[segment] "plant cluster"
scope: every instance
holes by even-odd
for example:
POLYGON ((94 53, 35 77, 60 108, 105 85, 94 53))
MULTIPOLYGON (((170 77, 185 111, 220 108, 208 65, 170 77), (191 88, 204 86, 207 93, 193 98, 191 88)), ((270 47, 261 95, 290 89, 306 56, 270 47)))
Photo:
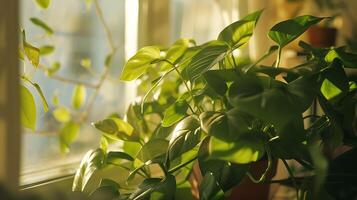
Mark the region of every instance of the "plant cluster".
MULTIPOLYGON (((305 62, 298 66, 280 67, 281 53, 283 48, 301 35, 311 26, 325 19, 307 15, 283 21, 273 26, 268 33, 268 37, 276 43, 259 59, 253 62, 243 62, 234 52, 245 47, 253 33, 262 11, 257 11, 224 28, 215 40, 199 45, 190 39, 180 39, 167 49, 157 46, 148 46, 141 48, 125 65, 120 79, 127 81, 137 80, 142 94, 141 99, 132 103, 124 117, 114 115, 92 124, 103 134, 100 148, 88 151, 77 171, 73 185, 73 191, 84 191, 94 174, 115 165, 128 171, 126 181, 118 182, 113 178, 103 178, 92 196, 108 191, 113 199, 192 199, 188 179, 194 163, 198 163, 203 178, 199 188, 200 199, 224 199, 227 192, 240 183, 246 176, 256 183, 272 183, 266 176, 272 169, 272 163, 277 160, 282 160, 290 174, 289 179, 276 181, 296 187, 298 199, 327 199, 335 195, 332 189, 327 192, 328 180, 332 178, 351 178, 352 174, 356 174, 356 169, 337 177, 327 168, 330 164, 322 150, 332 152, 341 145, 356 146, 356 79, 347 75, 344 68, 357 68, 357 55, 347 52, 344 47, 323 49, 314 48, 304 42, 300 42, 305 62), (264 173, 259 177, 254 177, 250 170, 251 165, 261 160, 267 160, 268 164, 264 173), (296 160, 307 172, 308 176, 297 177, 285 160, 296 160), (275 53, 276 61, 270 66, 260 65, 261 61, 275 53), (324 112, 304 115, 305 111, 315 107, 318 103, 324 112), (121 143, 123 148, 114 150, 107 147, 112 143, 121 143)), ((334 167, 335 172, 342 169, 334 167)), ((126 174, 117 174, 119 178, 126 174)))

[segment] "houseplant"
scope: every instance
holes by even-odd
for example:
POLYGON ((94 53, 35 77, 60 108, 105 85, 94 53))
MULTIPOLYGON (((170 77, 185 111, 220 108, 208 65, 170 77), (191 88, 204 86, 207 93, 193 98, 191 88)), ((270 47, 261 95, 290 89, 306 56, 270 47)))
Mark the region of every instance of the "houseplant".
MULTIPOLYGON (((121 79, 126 81, 139 80, 141 90, 145 91, 140 100, 132 104, 123 118, 116 114, 93 124, 103 134, 100 148, 89 151, 83 159, 74 179, 73 191, 88 191, 88 182, 99 186, 91 195, 103 193, 110 194, 110 199, 192 199, 188 178, 194 162, 198 163, 203 178, 199 187, 199 199, 224 199, 232 188, 238 185, 244 177, 248 177, 257 184, 280 183, 289 185, 296 188, 298 199, 315 199, 328 197, 341 193, 327 193, 326 188, 331 178, 347 178, 345 174, 334 173, 328 170, 329 160, 322 154, 322 149, 334 149, 342 145, 356 146, 356 80, 346 75, 344 68, 355 68, 357 64, 357 55, 345 51, 344 47, 325 49, 314 48, 304 42, 300 42, 300 46, 304 49, 306 60, 303 64, 288 69, 280 67, 281 53, 284 47, 303 33, 311 26, 325 19, 311 16, 301 16, 281 22, 272 27, 267 36, 278 45, 270 47, 263 57, 251 63, 242 62, 233 54, 234 50, 244 48, 252 34, 262 11, 257 11, 230 25, 221 31, 217 39, 198 46, 193 40, 181 39, 167 49, 156 46, 143 47, 127 62, 121 75, 121 79), (282 160, 290 174, 289 179, 271 181, 265 177, 271 171, 273 162, 278 159, 282 160), (302 165, 309 173, 298 178, 287 163, 286 159, 293 159, 302 165), (250 171, 250 165, 265 159, 268 163, 266 170, 258 177, 254 177, 250 171), (129 171, 125 173, 106 178, 101 174, 114 165, 129 171), (303 117, 303 112, 310 108, 315 102, 319 102, 323 110, 323 115, 312 114, 303 117), (274 52, 278 57, 271 67, 258 64, 274 52), (121 143, 121 150, 108 150, 108 143, 121 143), (97 184, 93 179, 95 175, 103 178, 97 184), (114 181, 119 177, 126 176, 123 182, 114 181), (311 122, 304 127, 306 121, 311 122)), ((356 168, 347 175, 352 178, 356 173, 356 168)), ((349 158, 355 155, 353 150, 349 158)), ((335 171, 341 170, 339 165, 335 171)))

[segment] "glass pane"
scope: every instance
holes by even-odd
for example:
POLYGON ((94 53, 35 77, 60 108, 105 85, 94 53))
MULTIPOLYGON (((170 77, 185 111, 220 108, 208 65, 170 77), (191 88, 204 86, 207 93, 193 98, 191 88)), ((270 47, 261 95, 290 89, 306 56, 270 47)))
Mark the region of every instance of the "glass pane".
MULTIPOLYGON (((126 94, 124 85, 118 79, 124 60, 124 49, 125 1, 111 0, 99 1, 106 22, 112 35, 113 42, 117 49, 108 73, 104 74, 106 69, 104 65, 107 56, 110 51, 106 33, 100 20, 96 13, 95 4, 87 5, 85 0, 79 1, 67 0, 53 1, 49 8, 45 10, 39 8, 33 1, 21 0, 21 26, 26 32, 27 41, 37 47, 45 45, 52 45, 56 48, 54 52, 45 56, 41 56, 39 69, 35 69, 28 61, 23 62, 23 74, 40 85, 49 104, 49 111, 45 113, 40 99, 36 92, 31 86, 27 85, 34 95, 37 108, 37 126, 35 131, 25 130, 23 135, 22 154, 22 175, 39 172, 61 166, 76 163, 75 168, 85 152, 90 149, 98 146, 100 134, 89 123, 103 118, 112 113, 123 114, 126 94), (66 107, 71 111, 71 121, 81 124, 79 134, 75 142, 71 144, 69 153, 61 153, 59 135, 64 124, 54 118, 53 113, 54 109, 66 107), (86 97, 85 102, 79 110, 72 109, 72 94, 77 82, 82 82, 86 89, 86 97), (54 31, 53 35, 46 34, 43 29, 35 25, 29 20, 34 17, 40 19, 50 26, 54 31), (60 63, 60 69, 50 77, 46 75, 46 68, 51 68, 56 62, 60 63), (57 96, 59 101, 58 106, 53 101, 57 96), (102 85, 100 80, 105 76, 102 85), (88 117, 84 118, 87 112, 88 117)), ((37 181, 24 178, 22 184, 37 181)), ((76 169, 70 167, 66 173, 71 172, 76 169)))

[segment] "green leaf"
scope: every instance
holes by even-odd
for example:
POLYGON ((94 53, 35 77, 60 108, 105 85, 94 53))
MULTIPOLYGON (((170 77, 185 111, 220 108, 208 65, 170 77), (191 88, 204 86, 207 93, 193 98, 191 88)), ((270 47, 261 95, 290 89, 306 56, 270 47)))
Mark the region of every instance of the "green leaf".
POLYGON ((36 4, 41 8, 43 9, 47 9, 51 3, 51 0, 35 0, 36 4))
POLYGON ((76 109, 79 109, 84 103, 86 99, 86 90, 85 86, 81 85, 76 85, 73 91, 72 98, 72 107, 76 109))
POLYGON ((225 55, 227 54, 228 48, 227 44, 221 41, 212 41, 206 46, 202 49, 196 54, 193 57, 189 64, 186 68, 186 74, 192 81, 196 79, 211 68, 221 60, 224 59, 225 55))
POLYGON ((299 107, 295 104, 301 100, 298 97, 290 93, 286 84, 268 77, 242 76, 239 80, 233 83, 230 87, 228 92, 229 96, 229 100, 232 105, 241 111, 254 116, 274 125, 275 128, 282 129, 292 120, 300 116, 302 112, 299 107))
POLYGON ((71 117, 71 115, 69 109, 65 107, 58 107, 60 108, 56 108, 53 112, 54 113, 52 113, 54 117, 57 121, 65 123, 66 122, 70 121, 71 117))
POLYGON ((272 27, 268 34, 269 38, 273 40, 275 42, 282 48, 298 37, 302 34, 311 26, 320 22, 323 18, 316 17, 308 15, 303 15, 305 16, 299 16, 289 20, 283 21, 277 24, 272 27))
POLYGON ((24 127, 29 128, 33 130, 35 130, 36 126, 36 106, 34 100, 34 99, 31 93, 26 87, 22 86, 21 87, 21 93, 20 91, 21 97, 21 105, 20 109, 21 115, 20 114, 21 119, 21 123, 24 127))
POLYGON ((124 121, 119 118, 112 117, 112 118, 105 119, 101 121, 92 124, 94 127, 103 132, 104 135, 109 138, 115 140, 126 140, 131 139, 131 136, 133 136, 133 132, 134 130, 132 126, 128 123, 124 121))
POLYGON ((39 64, 40 60, 40 50, 36 47, 32 45, 26 41, 26 35, 24 29, 22 32, 22 36, 23 42, 22 42, 24 50, 24 52, 26 56, 32 65, 37 68, 39 64))
POLYGON ((60 132, 60 142, 61 152, 64 153, 68 153, 69 151, 70 144, 77 138, 79 132, 80 126, 78 123, 72 121, 68 121, 70 122, 65 123, 63 127, 60 132))
POLYGON ((227 42, 230 47, 237 48, 248 42, 250 38, 253 34, 254 29, 257 23, 262 12, 262 10, 261 10, 250 14, 238 21, 231 24, 222 30, 219 35, 217 40, 219 40, 227 42))
MULTIPOLYGON (((183 56, 190 44, 190 40, 189 39, 181 38, 182 39, 178 39, 166 52, 166 54, 165 59, 169 61, 174 64, 176 64, 182 56, 183 56)), ((162 62, 161 66, 161 70, 164 70, 172 68, 172 67, 169 63, 165 62, 162 62)))
POLYGON ((166 154, 167 149, 169 145, 169 141, 168 141, 164 139, 152 139, 143 145, 137 155, 134 164, 135 167, 139 166, 147 162, 148 161, 156 159, 166 154))
POLYGON ((40 19, 36 18, 30 18, 30 21, 35 25, 41 28, 46 31, 47 34, 52 35, 54 33, 51 27, 48 26, 45 22, 40 19))
POLYGON ((39 49, 40 51, 40 55, 44 56, 47 55, 48 55, 54 52, 55 48, 54 46, 50 45, 44 45, 43 47, 42 45, 39 49))
POLYGON ((249 131, 250 127, 249 126, 252 117, 242 112, 237 109, 232 109, 227 112, 215 112, 211 111, 205 112, 200 115, 201 124, 202 128, 207 134, 218 138, 223 140, 230 141, 235 140, 241 135, 249 131))
POLYGON ((173 104, 165 110, 164 117, 162 122, 162 126, 164 127, 168 127, 176 123, 182 119, 187 115, 188 104, 185 99, 182 99, 180 98, 173 104))
POLYGON ((322 84, 321 87, 320 92, 321 90, 321 92, 327 100, 329 100, 337 96, 343 92, 340 89, 327 79, 325 79, 322 84))
POLYGON ((133 160, 135 159, 128 154, 124 152, 112 151, 111 151, 107 154, 106 163, 108 164, 119 165, 121 164, 123 160, 131 161, 135 161, 133 160))
POLYGON ((194 200, 193 195, 192 197, 191 187, 190 183, 187 181, 181 184, 177 185, 175 196, 175 198, 173 199, 180 200, 194 200))
POLYGON ((171 175, 169 175, 162 179, 158 178, 151 178, 145 179, 131 195, 130 194, 129 200, 140 200, 144 199, 163 200, 173 200, 175 196, 176 188, 176 184, 175 177, 171 175))
POLYGON ((21 76, 21 78, 29 83, 35 88, 41 99, 45 113, 46 112, 48 111, 48 104, 46 99, 43 93, 41 88, 38 84, 31 81, 31 80, 24 76, 21 76))
POLYGON ((142 48, 131 58, 128 61, 125 65, 124 68, 120 77, 121 80, 125 80, 128 81, 136 79, 146 72, 146 71, 150 66, 151 62, 155 60, 160 58, 160 50, 158 47, 154 46, 148 46, 142 48))
POLYGON ((227 191, 238 185, 242 181, 245 176, 246 178, 246 172, 248 172, 250 165, 248 164, 238 164, 225 161, 217 160, 207 160, 209 153, 209 137, 205 138, 201 144, 199 151, 198 161, 201 173, 203 174, 212 173, 215 177, 219 185, 223 191, 227 191))
POLYGON ((50 67, 45 70, 45 74, 48 76, 52 76, 53 75, 61 68, 61 64, 59 62, 55 62, 50 66, 52 67, 50 67))
POLYGON ((257 137, 257 134, 253 133, 249 133, 242 136, 236 141, 228 141, 230 142, 225 141, 212 137, 209 146, 209 153, 210 151, 209 159, 214 159, 223 160, 235 163, 241 164, 245 164, 257 161, 263 156, 265 152, 264 145, 263 141, 257 137))
POLYGON ((345 67, 350 68, 357 68, 357 56, 356 54, 347 52, 342 47, 340 48, 333 48, 327 53, 325 57, 325 61, 328 62, 332 63, 335 58, 336 60, 336 58, 342 61, 345 67))
POLYGON ((72 187, 72 191, 83 191, 85 188, 92 175, 103 166, 104 162, 105 155, 102 149, 98 149, 94 150, 89 150, 83 158, 79 167, 76 172, 73 183, 72 187))
POLYGON ((120 195, 119 190, 118 190, 120 187, 118 183, 112 180, 108 179, 102 179, 98 188, 97 188, 91 193, 90 193, 89 197, 94 200, 96 199, 105 200, 109 200, 118 199, 120 195))
POLYGON ((172 133, 172 136, 170 140, 169 153, 169 160, 171 161, 178 157, 184 153, 192 149, 200 142, 201 134, 200 125, 198 120, 192 116, 189 116, 178 123, 172 133))
POLYGON ((80 64, 83 68, 88 69, 90 69, 92 65, 92 63, 91 59, 87 58, 83 58, 82 60, 81 58, 80 64))
POLYGON ((199 188, 200 196, 200 200, 221 200, 225 199, 224 194, 224 193, 221 189, 213 173, 208 172, 210 173, 206 173, 203 178, 199 188))

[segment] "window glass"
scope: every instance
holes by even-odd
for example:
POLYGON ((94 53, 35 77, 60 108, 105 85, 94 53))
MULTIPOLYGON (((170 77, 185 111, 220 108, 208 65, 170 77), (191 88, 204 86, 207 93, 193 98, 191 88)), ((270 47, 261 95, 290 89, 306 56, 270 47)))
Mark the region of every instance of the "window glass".
POLYGON ((32 86, 27 87, 33 92, 37 109, 37 126, 35 131, 25 129, 22 141, 22 184, 38 181, 44 178, 39 175, 26 178, 28 174, 41 173, 49 169, 58 169, 57 173, 50 173, 56 177, 63 172, 73 172, 84 153, 91 148, 97 147, 100 140, 100 134, 89 123, 100 120, 112 113, 124 114, 125 105, 125 85, 119 81, 118 77, 124 62, 125 12, 125 1, 112 0, 98 1, 112 38, 112 43, 116 48, 116 52, 112 59, 109 72, 104 75, 106 69, 104 65, 108 54, 111 50, 108 44, 108 36, 98 15, 94 0, 91 5, 86 0, 76 1, 70 0, 52 1, 48 9, 42 9, 33 1, 21 0, 21 17, 20 26, 25 30, 27 41, 38 48, 49 44, 56 49, 47 55, 41 55, 39 68, 35 68, 26 60, 21 62, 22 73, 31 80, 40 85, 49 104, 49 112, 44 112, 40 98, 32 86), (68 121, 63 113, 63 109, 70 110, 71 121, 80 124, 79 133, 76 140, 70 144, 69 152, 64 153, 63 145, 61 152, 60 137, 61 131, 66 124, 57 120, 53 113, 56 109, 60 115, 62 110, 62 121, 68 121), (73 109, 72 97, 74 89, 80 82, 85 88, 85 101, 79 109, 73 109), (44 22, 55 32, 51 36, 42 28, 31 22, 30 18, 37 18, 44 22), (65 168, 60 166, 71 166, 75 163, 74 167, 65 168), (61 68, 54 73, 56 65, 61 68), (52 76, 47 75, 52 72, 52 76), (89 117, 84 117, 86 113, 89 117), (100 82, 103 77, 103 83, 100 82))

